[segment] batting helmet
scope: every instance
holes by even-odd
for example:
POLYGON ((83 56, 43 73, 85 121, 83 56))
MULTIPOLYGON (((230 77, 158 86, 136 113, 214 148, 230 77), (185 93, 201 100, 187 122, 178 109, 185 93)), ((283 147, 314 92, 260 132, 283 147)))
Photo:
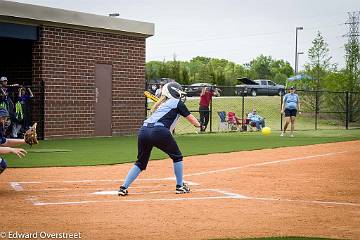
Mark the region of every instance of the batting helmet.
POLYGON ((179 99, 183 99, 185 96, 186 98, 186 93, 182 91, 182 88, 180 84, 176 82, 171 82, 166 84, 165 84, 162 89, 162 95, 166 96, 168 98, 179 99))
POLYGON ((9 116, 9 112, 5 109, 4 108, 0 108, 0 117, 8 117, 9 116))

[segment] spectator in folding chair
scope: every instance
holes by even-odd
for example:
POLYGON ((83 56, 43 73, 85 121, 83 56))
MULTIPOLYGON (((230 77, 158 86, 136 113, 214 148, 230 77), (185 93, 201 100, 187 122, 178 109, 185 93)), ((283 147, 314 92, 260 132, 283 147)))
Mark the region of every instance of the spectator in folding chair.
POLYGON ((248 114, 249 124, 251 126, 253 126, 255 123, 256 129, 257 131, 261 130, 264 126, 265 128, 265 119, 259 115, 257 113, 256 109, 254 108, 251 110, 253 111, 248 114))
POLYGON ((224 111, 219 111, 221 112, 217 112, 218 116, 219 116, 220 120, 218 127, 218 131, 222 130, 226 129, 224 130, 228 130, 229 128, 229 127, 226 117, 226 112, 224 111))
POLYGON ((234 112, 228 112, 227 117, 227 121, 229 125, 231 130, 239 130, 239 126, 241 126, 241 119, 237 117, 236 116, 234 112))

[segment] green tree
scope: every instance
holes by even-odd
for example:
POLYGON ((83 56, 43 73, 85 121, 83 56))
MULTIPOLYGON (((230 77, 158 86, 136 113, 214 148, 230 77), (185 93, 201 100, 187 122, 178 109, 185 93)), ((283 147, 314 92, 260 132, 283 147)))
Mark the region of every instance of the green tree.
POLYGON ((290 63, 283 60, 273 60, 271 64, 271 72, 272 78, 276 83, 285 85, 288 77, 292 76, 293 72, 293 68, 291 67, 290 63))
POLYGON ((176 81, 181 83, 181 75, 180 62, 176 60, 176 56, 174 54, 173 61, 169 61, 165 63, 165 64, 167 71, 167 77, 171 78, 172 79, 176 80, 176 81))
POLYGON ((345 44, 345 49, 346 71, 349 78, 347 81, 346 90, 351 91, 359 87, 360 83, 360 51, 359 40, 355 37, 350 37, 349 42, 345 44))
POLYGON ((184 85, 189 85, 190 81, 189 70, 189 63, 184 61, 179 62, 180 64, 180 78, 179 82, 184 85))
POLYGON ((277 74, 276 72, 274 79, 273 77, 273 81, 277 83, 277 84, 286 85, 287 80, 288 76, 285 74, 278 72, 277 74))
MULTIPOLYGON (((354 34, 354 32, 358 32, 358 28, 352 30, 348 41, 345 45, 346 72, 348 77, 345 88, 347 91, 356 92, 360 92, 360 46, 359 39, 358 35, 354 34)), ((352 123, 352 121, 356 121, 360 119, 360 98, 359 94, 350 93, 349 98, 349 104, 350 110, 349 119, 352 123)))
POLYGON ((199 56, 190 60, 190 67, 191 65, 190 72, 190 76, 191 82, 211 82, 212 77, 211 76, 209 65, 209 63, 211 59, 207 57, 203 57, 199 56))
POLYGON ((151 61, 147 63, 146 64, 146 79, 148 80, 155 79, 160 77, 159 71, 161 67, 162 63, 163 62, 157 61, 151 61))
POLYGON ((159 78, 168 78, 169 76, 169 71, 167 65, 165 61, 165 58, 159 67, 159 78))
POLYGON ((309 62, 305 64, 305 69, 308 75, 315 79, 315 83, 311 83, 308 87, 311 89, 321 89, 326 75, 331 69, 331 65, 330 61, 332 57, 329 55, 329 51, 328 44, 326 43, 324 38, 318 30, 316 37, 312 42, 312 47, 308 50, 309 62))
POLYGON ((249 65, 251 70, 252 69, 255 73, 256 74, 255 78, 258 79, 270 79, 273 77, 271 72, 271 68, 272 58, 269 56, 259 55, 261 56, 259 56, 251 61, 249 65))
POLYGON ((211 78, 211 83, 219 85, 225 85, 225 68, 228 62, 227 60, 223 59, 218 59, 212 58, 209 63, 208 65, 209 67, 211 78))
POLYGON ((233 86, 237 84, 238 84, 237 79, 238 78, 245 76, 246 76, 246 70, 244 66, 239 64, 236 64, 232 62, 228 62, 225 67, 224 69, 225 77, 225 85, 228 86, 233 86))
POLYGON ((282 60, 273 60, 269 55, 268 57, 261 55, 244 66, 240 64, 236 64, 225 59, 210 58, 199 56, 194 58, 189 61, 177 61, 175 55, 173 61, 151 61, 146 64, 146 78, 147 80, 159 78, 171 78, 183 84, 191 84, 197 82, 207 82, 219 85, 225 85, 232 86, 238 84, 237 79, 240 77, 248 77, 252 79, 263 78, 271 79, 278 83, 283 83, 286 79, 292 73, 292 69, 289 63, 282 60))
POLYGON ((269 56, 260 55, 249 63, 245 64, 246 70, 246 76, 252 79, 269 79, 273 80, 279 84, 285 84, 288 77, 290 77, 293 73, 293 69, 290 64, 290 63, 283 60, 279 60, 273 59, 269 56))

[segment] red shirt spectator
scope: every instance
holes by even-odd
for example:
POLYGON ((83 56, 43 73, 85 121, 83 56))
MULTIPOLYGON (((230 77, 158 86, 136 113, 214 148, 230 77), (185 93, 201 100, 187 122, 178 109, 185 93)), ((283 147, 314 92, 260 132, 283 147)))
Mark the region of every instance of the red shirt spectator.
POLYGON ((219 96, 219 93, 217 89, 215 88, 214 92, 210 89, 204 87, 200 95, 199 110, 200 116, 201 130, 203 133, 206 129, 209 121, 209 113, 210 115, 209 106, 213 96, 219 96))
POLYGON ((212 96, 216 95, 215 94, 214 92, 206 91, 205 91, 201 93, 200 98, 200 106, 209 107, 211 100, 212 100, 212 96))

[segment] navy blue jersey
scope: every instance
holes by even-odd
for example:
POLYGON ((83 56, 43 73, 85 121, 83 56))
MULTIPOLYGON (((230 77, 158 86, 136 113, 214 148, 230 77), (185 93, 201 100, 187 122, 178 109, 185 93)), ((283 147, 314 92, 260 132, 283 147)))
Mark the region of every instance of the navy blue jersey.
POLYGON ((165 127, 171 130, 175 127, 177 121, 180 115, 184 117, 186 117, 190 115, 189 111, 183 102, 179 99, 169 99, 160 105, 160 106, 149 118, 144 121, 145 124, 161 124, 165 127))
POLYGON ((18 100, 21 104, 25 104, 27 101, 31 99, 32 98, 28 95, 23 95, 19 97, 18 100))

